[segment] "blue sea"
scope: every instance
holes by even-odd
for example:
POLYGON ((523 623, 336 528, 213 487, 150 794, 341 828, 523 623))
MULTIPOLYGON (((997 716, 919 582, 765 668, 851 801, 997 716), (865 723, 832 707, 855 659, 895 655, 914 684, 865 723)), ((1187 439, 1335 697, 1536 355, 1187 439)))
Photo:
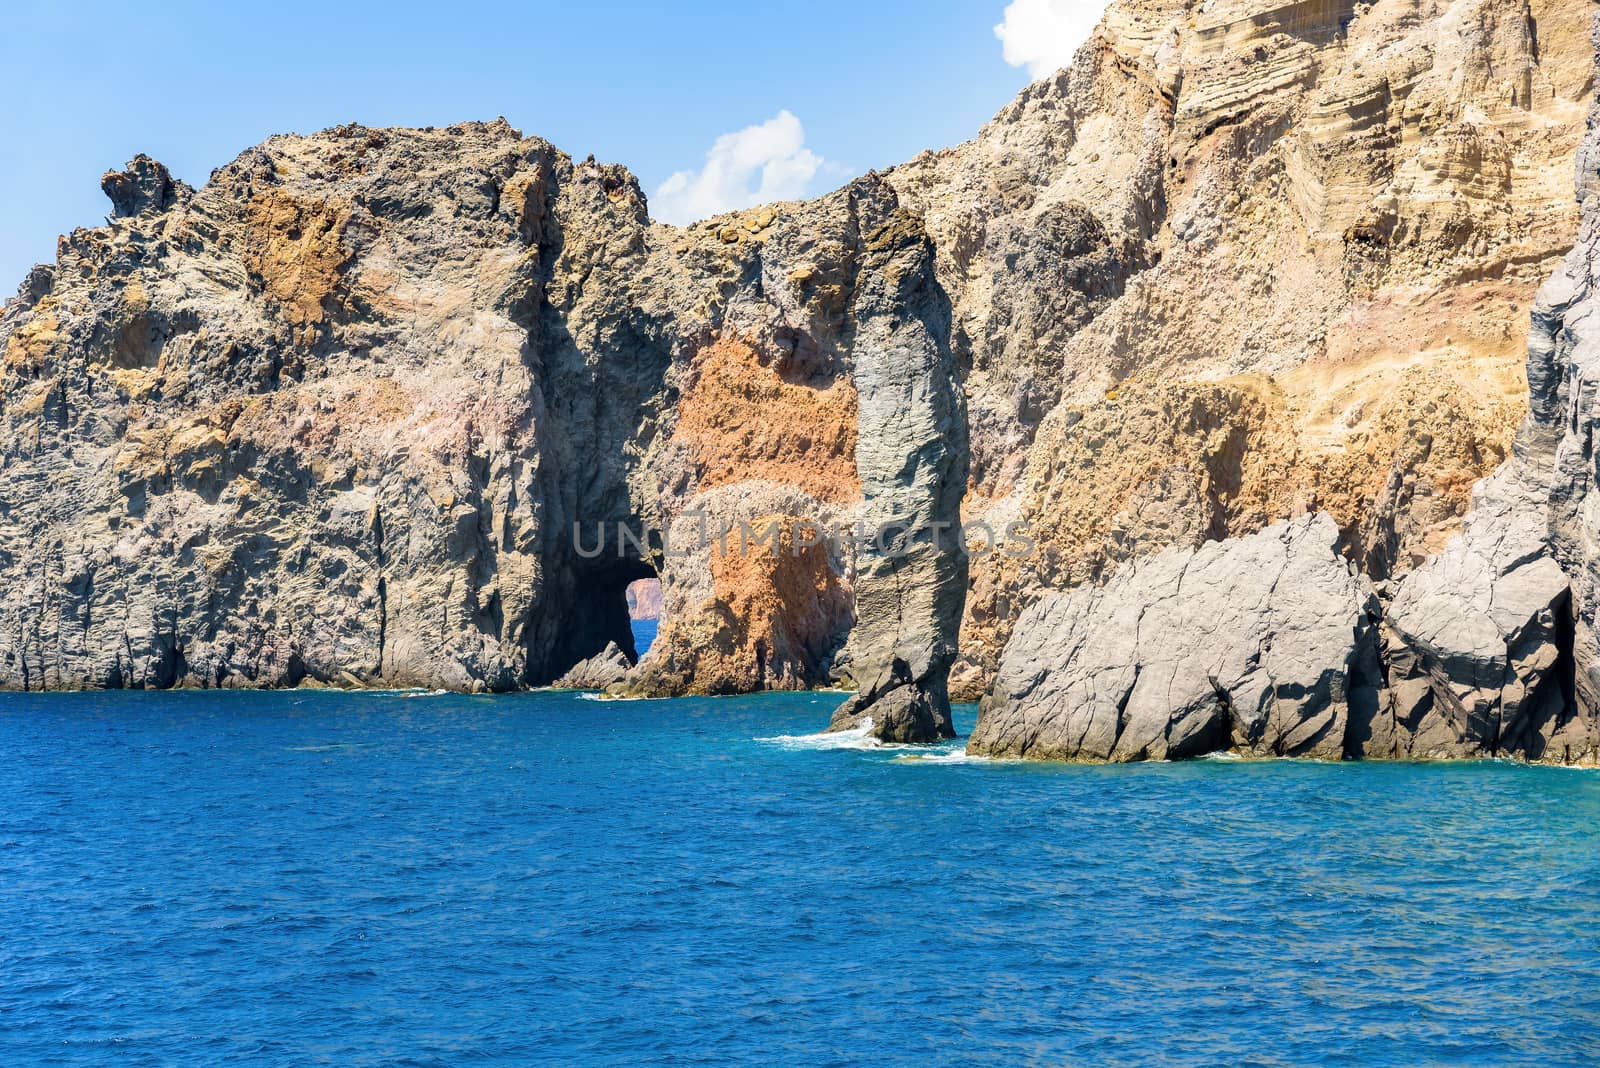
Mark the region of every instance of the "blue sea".
POLYGON ((641 658, 654 641, 658 630, 659 621, 655 619, 640 619, 630 621, 636 651, 641 658))
POLYGON ((1073 1065, 1594 1065, 1600 1058, 1600 774, 1493 763, 1422 766, 1220 761, 1117 767, 1044 766, 964 760, 957 745, 926 751, 867 747, 863 738, 816 737, 838 695, 606 702, 555 692, 496 697, 293 691, 0 697, 0 1065, 1028 1064, 1073 1065))

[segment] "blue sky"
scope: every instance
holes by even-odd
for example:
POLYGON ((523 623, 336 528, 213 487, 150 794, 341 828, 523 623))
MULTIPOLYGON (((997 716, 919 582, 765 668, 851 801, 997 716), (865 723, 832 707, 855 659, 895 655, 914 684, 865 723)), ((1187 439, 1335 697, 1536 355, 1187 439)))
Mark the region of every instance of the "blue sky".
POLYGON ((503 115, 526 133, 546 137, 571 154, 626 164, 639 176, 657 215, 686 218, 744 197, 821 193, 852 175, 966 139, 1037 72, 1052 68, 1089 32, 1100 0, 978 0, 809 0, 805 3, 704 2, 452 3, 235 3, 224 0, 166 5, 12 0, 0 44, 0 299, 10 294, 32 263, 52 259, 57 234, 101 222, 109 207, 97 185, 100 174, 143 150, 198 187, 214 169, 275 131, 308 132, 351 120, 371 125, 436 125, 503 115))

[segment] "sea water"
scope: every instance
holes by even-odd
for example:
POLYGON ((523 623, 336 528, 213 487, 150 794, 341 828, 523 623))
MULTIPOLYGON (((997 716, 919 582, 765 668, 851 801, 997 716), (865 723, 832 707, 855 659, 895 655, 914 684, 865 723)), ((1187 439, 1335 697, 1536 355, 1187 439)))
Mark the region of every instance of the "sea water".
POLYGON ((642 657, 654 641, 658 630, 659 620, 655 619, 639 619, 629 621, 637 654, 642 657))
POLYGON ((1117 767, 1049 766, 966 760, 956 745, 927 750, 871 746, 863 737, 817 737, 837 694, 621 702, 550 693, 498 697, 298 691, 0 697, 0 1064, 598 1064, 1589 1065, 1600 1059, 1600 775, 1497 763, 1425 765, 1221 761, 1117 767))

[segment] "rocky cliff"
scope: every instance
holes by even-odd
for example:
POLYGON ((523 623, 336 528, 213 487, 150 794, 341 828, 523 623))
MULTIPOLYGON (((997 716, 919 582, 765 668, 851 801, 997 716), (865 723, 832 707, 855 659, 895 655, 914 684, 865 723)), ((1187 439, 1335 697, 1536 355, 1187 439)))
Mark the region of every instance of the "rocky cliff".
POLYGON ((966 478, 962 399, 930 240, 887 183, 870 176, 812 204, 774 207, 684 230, 651 225, 635 179, 619 168, 574 160, 500 122, 424 130, 343 129, 270 139, 190 191, 143 157, 103 182, 116 210, 106 226, 63 237, 55 265, 35 269, 0 321, 4 381, 0 414, 0 684, 18 688, 408 684, 496 690, 546 683, 613 642, 632 659, 625 587, 652 574, 663 580, 667 621, 631 685, 645 692, 726 692, 860 680, 854 714, 886 697, 923 709, 948 733, 944 688, 965 577, 962 551, 920 544, 882 560, 796 525, 906 515, 955 516, 966 478), (664 538, 682 516, 696 517, 673 547, 664 538), (753 544, 728 548, 727 528, 753 544))
MULTIPOLYGON (((1597 478, 1591 428, 1600 231, 1600 106, 1597 100, 1576 158, 1577 200, 1583 220, 1576 244, 1538 295, 1532 313, 1525 361, 1531 401, 1508 461, 1474 488, 1464 527, 1440 552, 1395 582, 1373 585, 1327 545, 1331 522, 1299 523, 1123 566, 1104 588, 1047 595, 1020 618, 969 746, 975 753, 1048 759, 1128 760, 1180 756, 1221 749, 1250 754, 1431 759, 1494 756, 1558 763, 1600 763, 1600 649, 1594 627, 1600 569, 1590 504, 1597 478)), ((1596 21, 1593 53, 1600 62, 1600 25, 1596 21)))
POLYGON ((658 620, 662 614, 661 605, 661 590, 659 580, 641 579, 629 584, 626 590, 626 597, 631 620, 658 620))
POLYGON ((915 159, 888 176, 906 204, 925 215, 955 312, 954 348, 966 368, 973 449, 968 515, 1029 522, 1042 551, 1027 561, 989 555, 975 561, 955 685, 967 697, 984 690, 1015 617, 1042 591, 1101 581, 1122 561, 1167 547, 1250 533, 1280 519, 1324 509, 1337 521, 1342 550, 1376 580, 1402 574, 1441 548, 1460 526, 1473 484, 1504 460, 1527 400, 1523 360, 1529 306, 1577 232, 1570 171, 1594 83, 1587 0, 1381 0, 1377 3, 1130 0, 1114 4, 1073 65, 1029 88, 967 145, 915 159))
MULTIPOLYGON (((971 696, 1010 678, 1002 652, 1021 616, 1062 632, 1101 612, 1119 565, 1170 547, 1178 559, 1319 511, 1330 517, 1290 540, 1383 584, 1415 570, 1460 532, 1472 485, 1504 460, 1525 405, 1524 336, 1535 289, 1572 245, 1578 218, 1569 178, 1594 82, 1588 4, 1578 0, 1208 0, 1118 0, 1072 66, 1030 87, 967 144, 919 158, 807 203, 773 205, 683 228, 655 225, 633 176, 495 123, 273 137, 191 189, 143 156, 103 179, 114 217, 61 239, 55 263, 34 269, 0 319, 0 685, 19 688, 409 684, 495 690, 550 683, 578 665, 630 663, 623 687, 652 695, 842 685, 855 691, 834 722, 909 741, 950 734, 947 690, 971 696), (625 589, 652 575, 663 584, 659 638, 635 665, 625 589), (1026 526, 1037 552, 1003 553, 953 532, 962 520, 1026 526)), ((1582 535, 1586 445, 1562 442, 1570 417, 1573 293, 1548 300, 1549 360, 1532 369, 1534 408, 1524 446, 1561 452, 1573 511, 1553 543, 1565 575, 1594 557, 1582 535)), ((1412 720, 1461 702, 1432 647, 1427 598, 1401 598, 1356 644, 1414 648, 1412 720)), ((1519 621, 1490 610, 1492 626, 1516 629, 1516 672, 1547 674, 1523 653, 1563 627, 1558 605, 1519 621)), ((1469 557, 1498 574, 1524 564, 1509 538, 1469 557)), ((1243 733, 1258 750, 1287 712, 1243 733)), ((1322 702, 1351 737, 1348 698, 1322 702)))

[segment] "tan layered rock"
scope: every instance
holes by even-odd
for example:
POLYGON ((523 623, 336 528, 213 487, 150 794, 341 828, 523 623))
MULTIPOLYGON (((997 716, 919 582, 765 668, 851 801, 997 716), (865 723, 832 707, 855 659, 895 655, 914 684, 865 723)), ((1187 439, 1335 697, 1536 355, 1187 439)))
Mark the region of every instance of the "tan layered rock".
POLYGON ((1528 307, 1577 231, 1569 174, 1591 88, 1590 5, 1569 0, 1393 0, 1283 4, 1230 0, 1198 6, 1175 1, 1115 3, 1072 66, 1032 86, 967 145, 916 159, 888 175, 906 201, 924 212, 939 248, 940 277, 955 304, 957 348, 969 362, 974 461, 968 515, 1027 520, 1050 542, 1039 568, 979 569, 963 634, 965 695, 982 688, 1017 611, 1044 587, 1087 580, 1136 551, 1257 529, 1273 520, 1324 507, 1339 521, 1345 548, 1375 577, 1405 572, 1437 550, 1460 525, 1472 483, 1503 461, 1526 400, 1522 361, 1528 307), (1120 411, 1131 392, 1229 386, 1256 375, 1245 411, 1225 417, 1237 438, 1236 488, 1194 457, 1215 455, 1216 420, 1176 418, 1168 409, 1120 411), (1113 422, 1154 418, 1160 428, 1108 429, 1106 456, 1131 446, 1152 478, 1153 499, 1129 515, 1117 490, 1145 485, 1128 463, 1109 476, 1062 426, 1113 422), (1030 234, 1072 235, 1051 237, 1049 265, 1030 260, 1030 234), (1036 282, 1052 295, 1021 306, 1014 293, 1036 282), (1110 480, 1113 497, 1103 513, 1092 504, 1110 480))
MULTIPOLYGON (((1047 594, 1021 614, 968 747, 973 752, 1041 759, 1135 759, 1180 757, 1223 746, 1246 755, 1437 759, 1489 756, 1592 766, 1600 755, 1600 702, 1596 698, 1594 501, 1593 404, 1597 225, 1600 216, 1600 102, 1597 98, 1576 160, 1576 196, 1584 221, 1575 246, 1542 289, 1532 310, 1526 360, 1530 404, 1509 460, 1491 477, 1474 484, 1464 527, 1423 564, 1383 588, 1381 600, 1328 545, 1333 521, 1319 516, 1324 536, 1306 542, 1304 520, 1190 549, 1177 547, 1120 568, 1107 585, 1047 594)), ((1411 423, 1392 476, 1405 477, 1445 446, 1431 424, 1411 423)), ((1372 566, 1378 545, 1343 546, 1372 566)), ((1596 20, 1592 49, 1600 64, 1600 24, 1596 20)), ((1308 487, 1327 480, 1310 471, 1300 477, 1308 487)))

